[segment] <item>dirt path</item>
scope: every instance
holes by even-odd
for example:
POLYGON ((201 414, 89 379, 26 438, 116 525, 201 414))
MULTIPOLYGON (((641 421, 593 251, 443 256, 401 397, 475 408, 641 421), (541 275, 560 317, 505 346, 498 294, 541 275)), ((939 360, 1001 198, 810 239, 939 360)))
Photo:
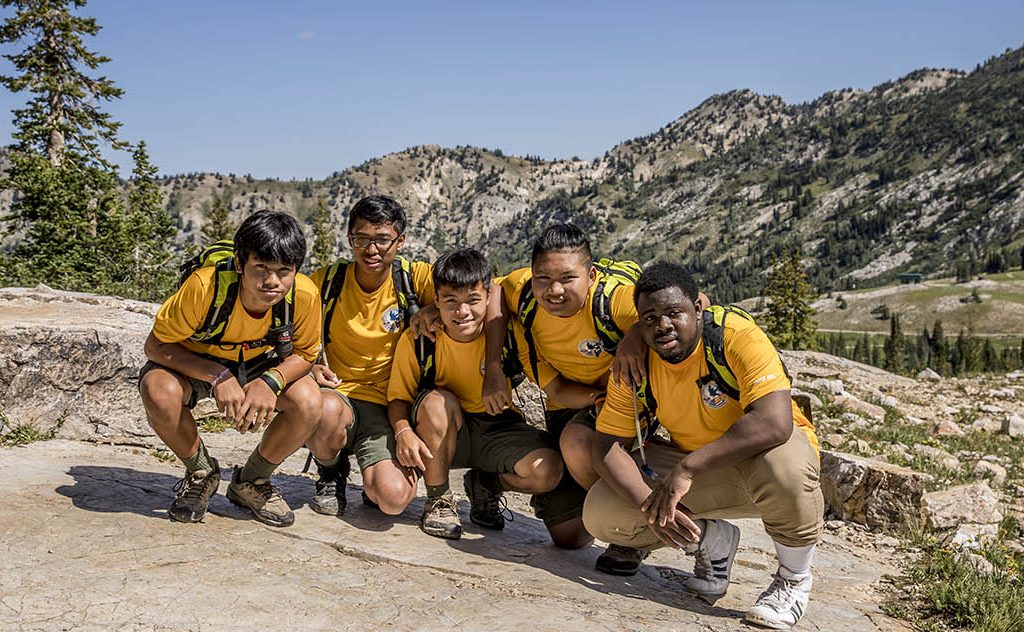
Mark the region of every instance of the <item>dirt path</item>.
MULTIPOLYGON (((359 504, 358 478, 349 485, 350 510, 343 520, 317 515, 305 505, 313 489, 312 479, 299 474, 303 460, 294 455, 275 478, 296 513, 296 525, 286 529, 268 528, 252 520, 224 499, 225 480, 203 524, 187 525, 170 522, 165 515, 180 468, 157 460, 148 450, 65 441, 53 441, 0 450, 0 629, 180 629, 505 630, 745 630, 741 615, 767 583, 775 562, 758 521, 739 521, 743 536, 729 594, 711 607, 679 589, 693 561, 675 551, 657 550, 635 578, 612 578, 592 570, 599 546, 569 553, 555 549, 520 497, 511 499, 516 518, 503 532, 483 534, 467 520, 468 505, 461 503, 467 534, 457 543, 424 536, 416 527, 421 500, 394 520, 359 504)), ((904 626, 879 613, 874 585, 882 574, 894 571, 892 551, 844 540, 829 532, 818 552, 815 568, 816 587, 802 630, 902 630, 904 626)), ((208 436, 208 444, 224 466, 242 462, 255 439, 231 433, 208 436)), ((453 476, 453 487, 461 492, 461 472, 453 476)))

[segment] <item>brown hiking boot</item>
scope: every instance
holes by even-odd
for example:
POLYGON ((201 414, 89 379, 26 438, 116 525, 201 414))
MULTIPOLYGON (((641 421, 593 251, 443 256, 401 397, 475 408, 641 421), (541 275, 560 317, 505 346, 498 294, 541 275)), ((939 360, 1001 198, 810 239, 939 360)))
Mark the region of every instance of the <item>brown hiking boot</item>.
POLYGON ((272 526, 282 527, 289 526, 294 523, 294 515, 277 489, 271 484, 269 479, 259 479, 244 482, 239 480, 241 468, 235 468, 231 482, 228 487, 226 495, 228 499, 237 506, 250 509, 254 517, 259 521, 272 526))
POLYGON ((456 500, 452 494, 449 492, 443 495, 435 497, 427 497, 421 521, 421 530, 430 535, 448 539, 460 539, 462 534, 462 525, 458 514, 456 500))
POLYGON ((176 495, 169 509, 168 514, 170 518, 176 521, 190 523, 200 522, 204 517, 211 498, 216 492, 219 486, 220 478, 220 470, 218 462, 211 457, 210 461, 214 468, 209 471, 201 470, 188 473, 173 487, 176 495))

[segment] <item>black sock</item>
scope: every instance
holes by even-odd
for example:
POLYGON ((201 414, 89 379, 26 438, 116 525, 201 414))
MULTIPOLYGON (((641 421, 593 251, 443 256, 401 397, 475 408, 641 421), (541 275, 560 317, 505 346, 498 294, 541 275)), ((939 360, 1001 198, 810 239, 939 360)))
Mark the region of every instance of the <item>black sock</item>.
POLYGON ((426 485, 427 497, 437 497, 442 496, 450 491, 450 486, 449 481, 446 481, 439 485, 426 485))

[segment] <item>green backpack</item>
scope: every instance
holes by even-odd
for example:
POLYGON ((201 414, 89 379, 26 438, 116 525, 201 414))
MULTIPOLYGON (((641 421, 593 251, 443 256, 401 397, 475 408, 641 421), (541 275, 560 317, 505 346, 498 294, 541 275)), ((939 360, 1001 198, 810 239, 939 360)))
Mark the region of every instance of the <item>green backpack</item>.
MULTIPOLYGON (((634 286, 641 273, 641 266, 635 262, 627 260, 615 260, 608 258, 602 258, 592 263, 597 271, 596 287, 592 304, 592 314, 596 331, 603 349, 610 354, 614 354, 624 333, 616 324, 612 315, 611 302, 614 294, 621 286, 634 286)), ((537 377, 538 356, 532 333, 532 327, 537 314, 538 304, 532 290, 532 284, 527 283, 520 294, 518 306, 519 319, 523 326, 532 372, 537 377)), ((518 354, 512 354, 513 361, 519 365, 518 354)), ((515 336, 510 336, 511 344, 515 345, 515 336)), ((514 345, 510 351, 516 352, 514 345)))
MULTIPOLYGON (((726 358, 724 347, 724 327, 727 316, 731 315, 755 322, 753 317, 743 309, 733 305, 725 306, 713 305, 703 310, 703 329, 702 334, 705 361, 709 374, 697 382, 699 389, 711 382, 726 396, 736 401, 740 400, 740 394, 738 381, 726 358)), ((642 408, 641 417, 646 426, 641 440, 646 443, 653 436, 659 425, 656 414, 658 404, 654 396, 649 379, 645 379, 635 391, 635 395, 642 408)), ((811 416, 809 398, 805 395, 796 395, 792 397, 810 422, 811 416)), ((791 379, 786 364, 782 362, 783 370, 787 379, 791 379)), ((649 375, 648 359, 645 354, 645 372, 649 375)))
POLYGON ((214 267, 214 296, 202 325, 189 337, 191 341, 212 345, 230 344, 239 346, 239 365, 243 364, 243 351, 270 346, 274 349, 270 352, 282 360, 292 353, 293 311, 295 288, 294 283, 284 299, 272 307, 272 323, 267 335, 257 340, 224 343, 223 338, 229 318, 238 296, 241 275, 236 271, 234 261, 234 244, 232 240, 220 240, 204 248, 200 253, 183 263, 179 268, 180 275, 179 287, 199 268, 214 267))
MULTIPOLYGON (((392 264, 392 279, 404 328, 408 327, 410 318, 420 309, 419 300, 414 288, 411 262, 403 257, 397 255, 392 264)), ((320 287, 320 291, 323 310, 323 345, 325 350, 330 341, 330 325, 333 314, 344 285, 347 267, 351 262, 344 260, 338 260, 328 268, 320 287)))

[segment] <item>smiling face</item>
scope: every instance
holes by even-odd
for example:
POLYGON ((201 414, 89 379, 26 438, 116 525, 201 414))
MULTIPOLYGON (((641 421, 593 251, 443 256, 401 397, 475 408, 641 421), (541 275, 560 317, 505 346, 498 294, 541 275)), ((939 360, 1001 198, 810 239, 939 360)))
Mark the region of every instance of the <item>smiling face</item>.
POLYGON ((437 303, 446 334, 453 339, 460 342, 468 342, 474 340, 482 333, 487 309, 488 289, 482 282, 469 287, 457 289, 446 285, 436 287, 437 303))
POLYGON ((583 256, 580 252, 549 252, 537 256, 532 263, 532 288, 539 305, 554 316, 565 318, 573 316, 581 310, 587 299, 590 288, 596 279, 596 271, 588 257, 583 256))
POLYGON ((703 310, 699 304, 695 305, 678 287, 672 286, 650 293, 642 293, 637 296, 637 306, 642 335, 647 345, 665 361, 674 364, 680 363, 692 354, 702 333, 703 323, 703 310))
POLYGON ((389 222, 378 224, 373 224, 366 220, 358 219, 353 225, 349 235, 349 242, 353 250, 356 266, 373 274, 379 274, 390 269, 399 248, 404 244, 405 236, 398 233, 394 224, 389 222))
POLYGON ((249 311, 255 314, 261 314, 283 299, 294 283, 297 272, 296 266, 277 262, 266 262, 250 254, 243 267, 236 259, 236 269, 241 275, 241 281, 240 294, 243 306, 249 311))

